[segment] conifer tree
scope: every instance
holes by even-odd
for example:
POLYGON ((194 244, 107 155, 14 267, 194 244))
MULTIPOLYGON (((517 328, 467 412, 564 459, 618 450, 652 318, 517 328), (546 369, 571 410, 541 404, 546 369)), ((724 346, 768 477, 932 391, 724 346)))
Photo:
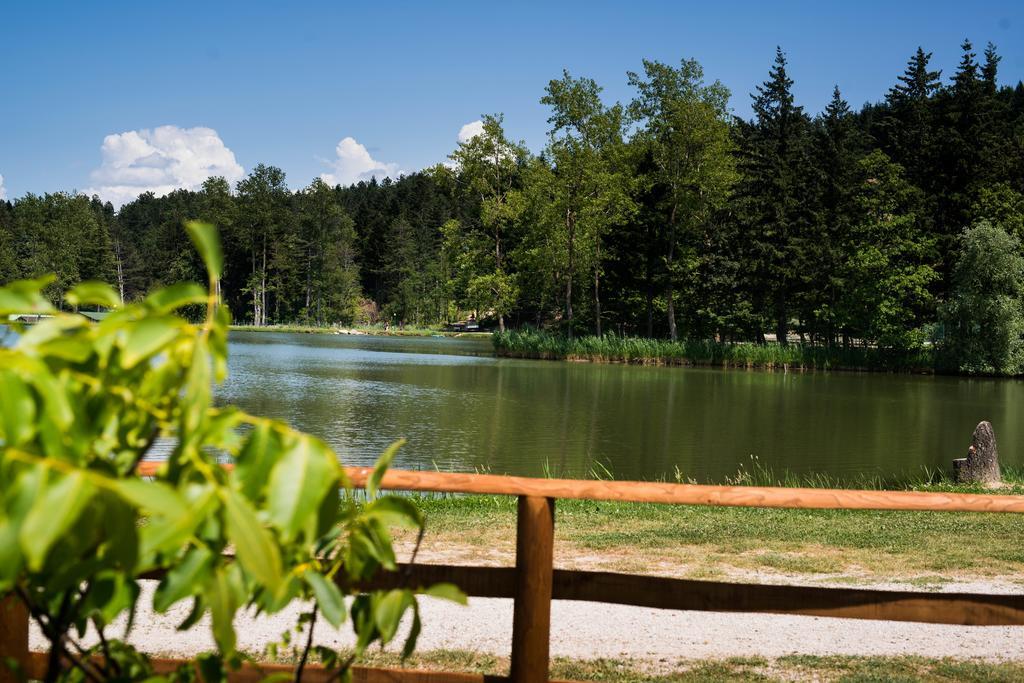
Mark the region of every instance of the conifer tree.
POLYGON ((792 92, 793 80, 788 76, 786 55, 777 47, 775 61, 768 78, 752 96, 755 120, 744 127, 741 154, 742 181, 738 199, 738 206, 751 247, 755 306, 766 314, 773 323, 778 343, 786 345, 793 300, 801 285, 804 242, 813 216, 807 202, 813 178, 809 155, 810 128, 808 118, 801 107, 795 104, 792 92))
POLYGON ((898 79, 898 83, 889 90, 886 100, 890 113, 881 120, 878 131, 883 150, 894 160, 905 168, 911 181, 923 188, 930 175, 931 165, 935 155, 935 129, 933 99, 941 88, 941 71, 928 68, 933 54, 918 47, 917 51, 908 61, 905 71, 898 79))
POLYGON ((864 136, 857 127, 852 111, 836 85, 832 98, 825 111, 815 122, 814 150, 819 172, 818 217, 814 238, 808 241, 809 258, 808 287, 803 297, 805 309, 804 318, 810 325, 811 336, 822 337, 829 346, 833 344, 839 331, 839 303, 846 285, 843 275, 842 263, 848 258, 851 247, 852 230, 857 214, 854 198, 857 186, 858 166, 865 144, 864 136))

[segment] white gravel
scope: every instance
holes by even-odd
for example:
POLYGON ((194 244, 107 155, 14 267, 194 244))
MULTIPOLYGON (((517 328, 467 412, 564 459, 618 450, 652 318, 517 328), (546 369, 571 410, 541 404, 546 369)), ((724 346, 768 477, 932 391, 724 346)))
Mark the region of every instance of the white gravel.
MULTIPOLYGON (((791 654, 824 655, 918 655, 928 657, 978 658, 990 660, 1024 659, 1024 627, 971 627, 794 616, 682 612, 584 602, 560 601, 553 602, 551 646, 552 655, 584 659, 607 657, 637 660, 657 668, 684 659, 718 659, 737 656, 761 656, 769 659, 791 654)), ((424 627, 418 650, 453 649, 507 656, 511 645, 512 605, 511 600, 474 598, 467 608, 434 599, 422 600, 424 627)), ((207 619, 188 632, 177 632, 175 626, 185 618, 187 604, 181 603, 167 615, 156 615, 149 609, 154 585, 147 581, 130 641, 142 650, 154 654, 187 657, 213 648, 207 619)), ((292 626, 299 611, 297 607, 272 616, 255 619, 243 616, 236 622, 240 649, 258 653, 292 626)), ((354 641, 348 625, 337 631, 322 623, 317 629, 317 642, 338 647, 354 641)), ((949 587, 945 590, 1006 592, 1007 585, 975 583, 949 587)), ((45 650, 45 641, 37 631, 32 632, 32 649, 45 650)), ((122 624, 112 630, 118 636, 122 624)))

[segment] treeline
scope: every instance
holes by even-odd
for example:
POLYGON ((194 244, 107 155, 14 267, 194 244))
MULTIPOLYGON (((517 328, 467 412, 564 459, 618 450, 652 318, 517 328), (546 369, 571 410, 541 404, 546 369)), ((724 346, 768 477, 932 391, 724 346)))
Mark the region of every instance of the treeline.
POLYGON ((812 117, 794 99, 785 56, 780 49, 764 83, 752 94, 753 116, 749 121, 732 116, 729 91, 690 59, 674 65, 644 60, 642 71, 626 75, 635 95, 630 102, 607 104, 596 81, 564 74, 548 84, 540 101, 549 107, 549 136, 539 155, 507 137, 501 115, 483 117, 483 132, 456 147, 447 163, 402 178, 331 188, 318 179, 302 191, 288 191, 282 170, 261 164, 233 188, 220 178, 209 179, 199 191, 180 190, 159 198, 146 193, 117 211, 94 198, 54 194, 0 203, 0 280, 56 271, 53 296, 81 278, 100 278, 116 284, 126 299, 138 298, 155 286, 202 275, 180 227, 185 219, 205 219, 221 227, 227 260, 220 293, 238 322, 330 324, 375 321, 426 325, 455 320, 472 312, 501 328, 527 325, 565 332, 762 343, 797 338, 807 345, 914 350, 933 344, 957 354, 959 367, 976 371, 1017 373, 1021 368, 1024 208, 1024 84, 998 85, 999 56, 991 44, 980 57, 967 41, 956 72, 944 77, 919 48, 882 100, 853 110, 836 87, 826 111, 812 117))

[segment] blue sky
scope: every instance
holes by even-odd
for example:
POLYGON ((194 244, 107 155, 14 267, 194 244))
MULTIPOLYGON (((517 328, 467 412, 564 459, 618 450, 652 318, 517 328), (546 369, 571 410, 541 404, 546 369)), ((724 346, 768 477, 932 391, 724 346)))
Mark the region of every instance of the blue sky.
POLYGON ((609 100, 630 98, 625 71, 639 69, 642 57, 671 61, 692 56, 732 90, 735 113, 749 115, 749 92, 766 77, 777 43, 787 52, 798 101, 813 113, 824 107, 836 82, 853 105, 881 98, 919 44, 934 53, 934 65, 951 75, 959 58, 959 43, 968 36, 980 53, 990 39, 1002 53, 1001 82, 1015 83, 1024 76, 1024 2, 664 2, 466 3, 444 2, 349 3, 339 2, 37 2, 4 0, 0 13, 0 170, 7 198, 56 190, 100 190, 115 199, 141 188, 191 184, 213 170, 235 177, 263 161, 285 169, 291 188, 302 187, 321 174, 344 180, 360 173, 412 171, 443 160, 454 147, 461 127, 488 112, 504 112, 508 132, 537 151, 544 143, 547 115, 539 100, 546 82, 566 69, 601 82, 609 100))

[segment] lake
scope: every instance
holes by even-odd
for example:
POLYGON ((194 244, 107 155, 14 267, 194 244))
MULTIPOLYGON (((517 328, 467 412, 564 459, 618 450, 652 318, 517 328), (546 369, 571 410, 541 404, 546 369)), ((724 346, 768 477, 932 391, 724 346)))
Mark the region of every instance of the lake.
POLYGON ((673 479, 676 472, 701 482, 719 482, 755 461, 778 472, 821 473, 848 478, 866 475, 901 477, 921 475, 925 467, 949 469, 952 458, 964 456, 976 423, 984 418, 994 422, 1003 464, 1021 465, 1021 434, 1014 408, 1024 399, 1024 383, 1017 380, 844 373, 801 373, 650 367, 493 358, 489 340, 318 335, 262 332, 232 332, 230 339, 230 379, 217 391, 219 402, 236 404, 253 413, 280 418, 329 442, 347 465, 366 465, 396 438, 408 439, 395 464, 398 468, 582 477, 606 469, 619 479, 673 479))

